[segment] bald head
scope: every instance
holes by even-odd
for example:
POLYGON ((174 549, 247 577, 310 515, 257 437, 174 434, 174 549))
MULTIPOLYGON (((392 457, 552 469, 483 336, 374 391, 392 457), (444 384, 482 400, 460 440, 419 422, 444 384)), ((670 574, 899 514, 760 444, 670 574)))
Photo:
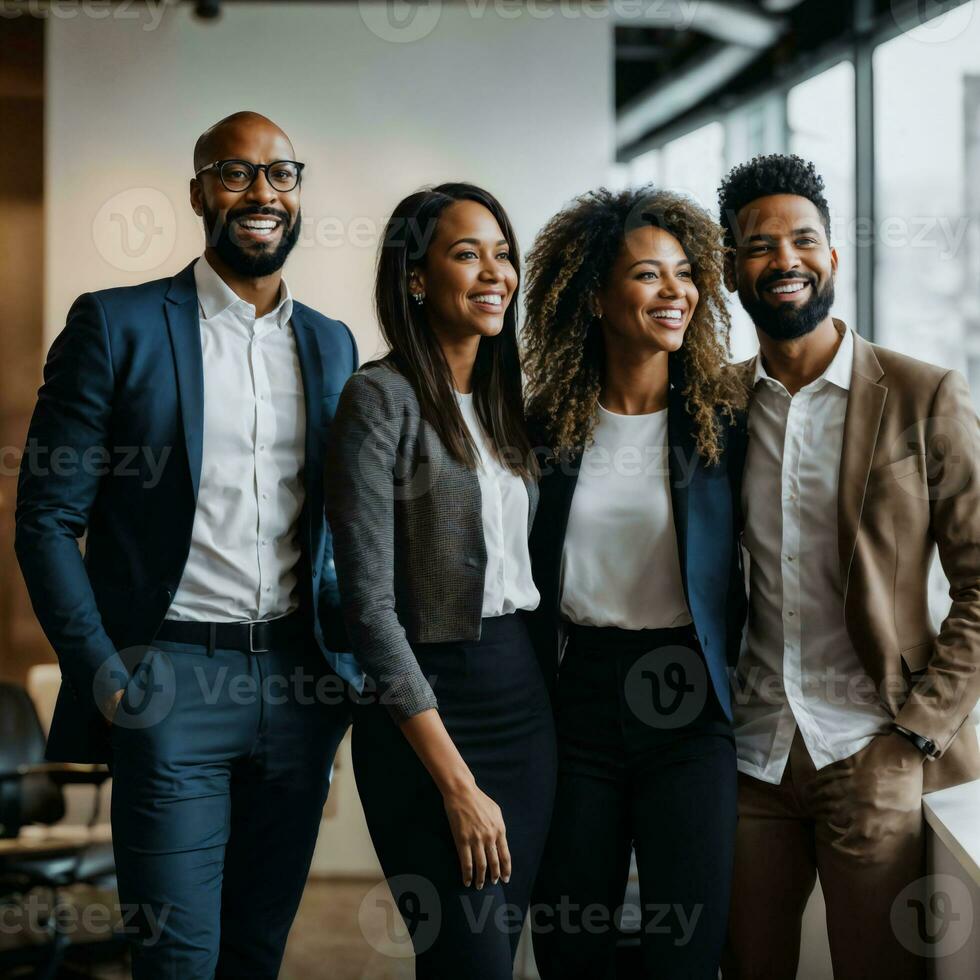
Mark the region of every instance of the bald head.
POLYGON ((218 159, 236 158, 252 160, 258 148, 273 146, 278 148, 271 159, 295 159, 295 153, 291 142, 282 129, 264 115, 251 111, 239 111, 220 120, 201 134, 195 145, 193 157, 194 173, 218 159))
POLYGON ((221 119, 199 137, 194 150, 194 176, 189 181, 190 202, 196 214, 203 218, 208 245, 206 251, 213 267, 223 274, 255 279, 277 274, 298 238, 300 227, 300 180, 296 171, 277 167, 270 174, 269 165, 284 161, 296 161, 293 146, 283 130, 266 117, 256 112, 241 111, 221 119), (251 170, 232 165, 232 177, 209 168, 215 161, 240 161, 252 165, 251 170), (260 225, 254 222, 257 217, 264 219, 260 225))

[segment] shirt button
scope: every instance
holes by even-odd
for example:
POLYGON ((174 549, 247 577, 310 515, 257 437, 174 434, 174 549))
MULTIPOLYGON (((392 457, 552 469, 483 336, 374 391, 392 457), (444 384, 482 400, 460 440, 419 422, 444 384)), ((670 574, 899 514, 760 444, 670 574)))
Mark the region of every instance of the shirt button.
POLYGON ((262 499, 268 499, 268 494, 266 493, 262 493, 262 499))
POLYGON ((791 618, 795 617, 795 612, 792 610, 788 610, 786 614, 789 618, 791 618))
POLYGON ((787 561, 792 562, 796 559, 794 555, 787 555, 786 558, 787 561))
POLYGON ((259 450, 262 451, 264 451, 266 447, 265 446, 264 444, 263 444, 259 446, 259 450))

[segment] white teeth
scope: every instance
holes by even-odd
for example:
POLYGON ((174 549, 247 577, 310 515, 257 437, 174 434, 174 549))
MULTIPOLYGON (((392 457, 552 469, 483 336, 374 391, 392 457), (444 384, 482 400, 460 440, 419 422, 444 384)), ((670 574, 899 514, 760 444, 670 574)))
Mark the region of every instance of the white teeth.
POLYGON ((805 288, 806 283, 798 282, 772 287, 771 292, 778 294, 790 294, 798 292, 805 288))
POLYGON ((474 302, 500 306, 503 298, 495 294, 489 294, 487 295, 473 297, 474 302))
POLYGON ((651 315, 656 318, 675 320, 678 321, 682 319, 682 311, 678 310, 664 310, 660 311, 656 311, 651 315))
POLYGON ((251 230, 266 231, 270 231, 276 227, 277 222, 271 221, 244 220, 240 222, 242 226, 251 230))

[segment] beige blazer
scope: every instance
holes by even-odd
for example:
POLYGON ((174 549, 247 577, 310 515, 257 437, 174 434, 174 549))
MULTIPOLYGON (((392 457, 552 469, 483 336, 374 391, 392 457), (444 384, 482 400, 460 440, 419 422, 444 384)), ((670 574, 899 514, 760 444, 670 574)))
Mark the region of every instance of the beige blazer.
MULTIPOLYGON (((925 792, 980 778, 980 758, 975 727, 967 719, 980 697, 980 429, 965 380, 958 372, 930 365, 873 344, 855 334, 854 358, 841 455, 838 502, 838 542, 847 631, 866 672, 875 682, 885 708, 898 724, 935 742, 938 756, 925 764, 925 792), (934 546, 950 584, 952 607, 937 635, 928 616, 928 574, 934 546)), ((751 386, 755 358, 738 365, 746 384, 751 386)), ((847 327, 834 320, 839 333, 847 327)))

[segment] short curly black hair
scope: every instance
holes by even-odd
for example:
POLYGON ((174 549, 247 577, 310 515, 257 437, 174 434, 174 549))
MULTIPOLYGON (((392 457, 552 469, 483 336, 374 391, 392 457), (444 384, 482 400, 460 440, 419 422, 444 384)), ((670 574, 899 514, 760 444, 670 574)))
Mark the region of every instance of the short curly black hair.
POLYGON ((762 197, 781 194, 797 195, 810 200, 819 211, 829 240, 831 236, 831 213, 824 193, 825 183, 813 163, 791 154, 758 155, 750 161, 735 167, 723 181, 719 191, 720 222, 724 230, 724 238, 726 246, 733 247, 737 244, 737 215, 744 206, 762 197))

